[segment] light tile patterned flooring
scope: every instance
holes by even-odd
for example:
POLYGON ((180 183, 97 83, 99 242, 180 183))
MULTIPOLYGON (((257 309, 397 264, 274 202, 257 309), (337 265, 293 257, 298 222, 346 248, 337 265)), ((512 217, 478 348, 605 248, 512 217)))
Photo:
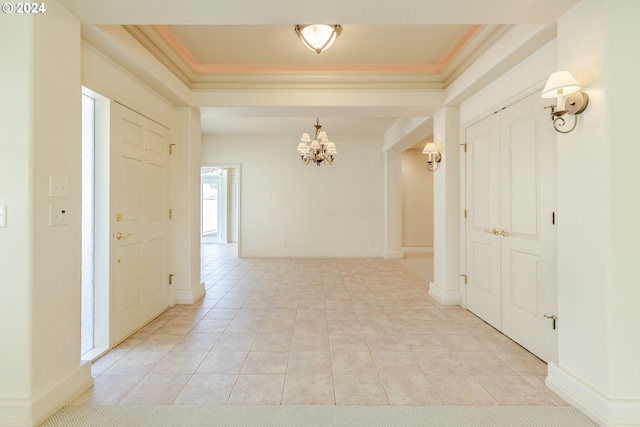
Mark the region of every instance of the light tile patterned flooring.
MULTIPOLYGON (((74 401, 74 405, 200 404, 263 405, 567 405, 564 401, 544 386, 547 365, 469 312, 459 307, 443 306, 428 296, 428 281, 403 267, 402 261, 375 259, 237 259, 237 245, 204 244, 202 255, 202 277, 208 287, 205 298, 193 305, 177 305, 164 313, 93 364, 95 386, 74 401)), ((433 263, 428 255, 423 262, 433 263)))

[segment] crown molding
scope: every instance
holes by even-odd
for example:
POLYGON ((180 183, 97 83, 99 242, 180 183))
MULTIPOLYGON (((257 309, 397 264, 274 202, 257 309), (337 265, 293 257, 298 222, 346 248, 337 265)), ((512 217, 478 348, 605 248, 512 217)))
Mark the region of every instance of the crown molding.
POLYGON ((193 83, 196 75, 191 71, 189 67, 173 50, 151 26, 122 25, 123 28, 130 34, 148 51, 157 59, 172 73, 185 84, 190 87, 193 83))
POLYGON ((462 48, 450 62, 442 71, 443 81, 443 86, 446 87, 454 81, 492 46, 509 32, 513 25, 483 25, 476 33, 462 48))
POLYGON ((293 90, 307 89, 312 90, 347 90, 351 91, 368 90, 443 90, 440 75, 414 74, 374 74, 352 73, 292 73, 280 74, 257 74, 247 75, 225 74, 216 75, 214 79, 209 79, 205 81, 194 82, 190 87, 194 90, 293 90))

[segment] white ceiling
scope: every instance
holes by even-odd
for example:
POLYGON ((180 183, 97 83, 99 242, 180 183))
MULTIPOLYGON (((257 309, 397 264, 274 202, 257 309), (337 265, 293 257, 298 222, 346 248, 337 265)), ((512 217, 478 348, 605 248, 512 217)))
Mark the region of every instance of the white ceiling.
POLYGON ((314 0, 279 0, 275 2, 260 0, 229 1, 225 0, 166 0, 162 2, 155 0, 57 0, 87 24, 140 25, 169 24, 174 25, 284 25, 315 22, 376 25, 386 25, 437 24, 441 25, 462 24, 544 24, 553 23, 581 0, 390 0, 325 0, 321 2, 314 0))
MULTIPOLYGON (((369 87, 399 83, 417 88, 441 88, 474 59, 476 53, 494 40, 495 35, 511 24, 552 24, 580 0, 396 0, 392 2, 379 0, 326 0, 320 3, 309 0, 281 0, 274 2, 251 0, 232 2, 220 0, 190 0, 158 2, 154 0, 58 0, 87 24, 123 25, 190 87, 196 89, 219 88, 225 85, 243 88, 275 82, 281 85, 294 84, 296 88, 321 83, 343 88, 345 83, 366 82, 369 87), (342 33, 330 50, 318 55, 304 47, 293 31, 295 24, 313 22, 336 23, 343 25, 342 33)), ((301 102, 296 107, 208 106, 201 109, 203 133, 232 134, 252 129, 264 132, 293 132, 292 139, 311 128, 318 116, 327 132, 383 132, 399 119, 433 114, 428 108, 379 104, 349 108, 335 106, 312 107, 301 102)))
POLYGON ((477 31, 480 25, 344 25, 336 43, 325 52, 318 54, 306 48, 294 33, 294 25, 163 25, 159 26, 139 26, 135 27, 155 47, 172 60, 187 76, 191 81, 207 81, 207 75, 223 74, 325 72, 408 73, 440 73, 452 58, 477 31))

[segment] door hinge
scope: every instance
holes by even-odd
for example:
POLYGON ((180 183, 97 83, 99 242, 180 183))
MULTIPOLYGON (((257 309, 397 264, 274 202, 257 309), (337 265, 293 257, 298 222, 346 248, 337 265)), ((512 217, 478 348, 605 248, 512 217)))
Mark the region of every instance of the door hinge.
POLYGON ((169 274, 169 285, 172 285, 172 281, 173 281, 174 274, 169 274))
POLYGON ((466 220, 467 216, 467 211, 465 208, 464 213, 464 217, 466 220))
POLYGON ((459 276, 464 278, 464 284, 467 284, 467 275, 465 274, 459 274, 461 275, 459 276))
POLYGON ((556 213, 554 212, 552 212, 552 225, 555 225, 556 213))
POLYGON ((170 207, 169 212, 169 218, 171 221, 172 217, 172 210, 170 207))
POLYGON ((177 144, 169 144, 169 154, 173 154, 173 147, 177 144))
POLYGON ((558 319, 557 316, 553 315, 544 315, 544 317, 552 320, 552 327, 555 331, 556 327, 556 324, 558 319))
POLYGON ((467 143, 463 144, 465 154, 467 151, 467 144, 465 144, 467 143))

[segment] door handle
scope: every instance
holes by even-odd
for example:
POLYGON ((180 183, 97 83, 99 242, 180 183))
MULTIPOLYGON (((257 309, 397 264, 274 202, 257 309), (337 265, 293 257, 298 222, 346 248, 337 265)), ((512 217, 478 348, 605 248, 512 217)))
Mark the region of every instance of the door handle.
POLYGON ((507 237, 511 234, 507 231, 509 230, 504 229, 500 231, 499 232, 498 234, 502 235, 503 237, 507 237))
POLYGON ((130 233, 128 233, 126 234, 119 231, 115 234, 115 238, 118 240, 121 240, 122 238, 126 238, 132 234, 130 233))
POLYGON ((487 233, 495 235, 500 235, 501 233, 499 229, 495 228, 491 230, 486 229, 485 231, 484 229, 484 233, 487 233))

